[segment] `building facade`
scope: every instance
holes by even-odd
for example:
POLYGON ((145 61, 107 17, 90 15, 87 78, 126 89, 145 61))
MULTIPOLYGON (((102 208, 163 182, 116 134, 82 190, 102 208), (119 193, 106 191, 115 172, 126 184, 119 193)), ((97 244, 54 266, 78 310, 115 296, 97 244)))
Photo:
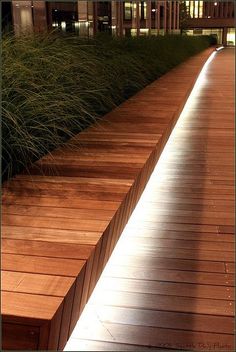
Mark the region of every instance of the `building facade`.
POLYGON ((185 26, 188 31, 187 33, 206 34, 216 34, 220 43, 229 44, 235 43, 235 29, 234 31, 235 23, 234 17, 235 15, 235 3, 231 1, 185 1, 185 7, 186 17, 185 26))
POLYGON ((30 1, 28 0, 22 1, 15 0, 11 2, 11 13, 12 23, 15 33, 20 34, 29 31, 39 32, 53 29, 64 32, 72 32, 82 36, 93 36, 100 32, 105 32, 119 36, 161 35, 167 33, 178 33, 183 32, 190 35, 209 34, 216 34, 219 43, 225 43, 234 41, 234 1, 228 1, 153 1, 149 0, 145 1, 66 1, 48 1, 36 0, 30 1))

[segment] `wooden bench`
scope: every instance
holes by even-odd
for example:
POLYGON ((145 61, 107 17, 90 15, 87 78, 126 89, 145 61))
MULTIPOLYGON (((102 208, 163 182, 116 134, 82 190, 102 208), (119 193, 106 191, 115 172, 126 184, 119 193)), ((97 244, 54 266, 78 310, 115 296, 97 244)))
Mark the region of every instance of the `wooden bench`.
POLYGON ((175 68, 106 115, 103 120, 74 137, 67 145, 44 157, 32 167, 30 175, 23 173, 15 177, 3 186, 2 228, 2 299, 3 349, 28 350, 62 350, 66 343, 109 257, 143 190, 192 88, 200 70, 213 49, 208 49, 175 68))

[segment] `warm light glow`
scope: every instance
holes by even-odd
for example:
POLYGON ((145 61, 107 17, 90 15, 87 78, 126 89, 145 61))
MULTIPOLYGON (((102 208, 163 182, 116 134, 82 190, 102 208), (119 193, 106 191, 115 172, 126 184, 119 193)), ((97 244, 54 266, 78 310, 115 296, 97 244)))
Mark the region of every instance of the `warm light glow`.
POLYGON ((32 14, 31 8, 27 8, 25 5, 24 7, 20 7, 19 10, 20 11, 19 22, 17 23, 15 23, 15 25, 19 25, 20 30, 22 33, 31 32, 33 27, 33 23, 32 14))
MULTIPOLYGON (((216 51, 213 52, 204 65, 191 93, 177 122, 155 168, 145 189, 116 246, 104 270, 106 277, 102 274, 100 279, 97 284, 90 299, 83 312, 64 350, 67 351, 73 351, 84 350, 85 344, 84 340, 79 340, 87 337, 88 339, 93 337, 93 332, 96 331, 98 337, 98 332, 100 327, 104 333, 104 327, 99 318, 99 312, 103 312, 103 308, 106 304, 106 300, 107 294, 105 290, 108 289, 115 288, 119 290, 119 282, 113 278, 109 276, 109 269, 111 272, 111 267, 110 263, 120 263, 123 254, 127 253, 129 249, 132 250, 137 250, 137 247, 134 248, 134 244, 130 241, 129 228, 133 225, 137 230, 139 227, 139 221, 143 222, 142 217, 145 209, 143 201, 148 199, 149 201, 153 196, 152 186, 155 186, 155 199, 158 199, 156 186, 160 180, 166 177, 165 173, 166 161, 172 157, 173 148, 177 147, 175 137, 182 134, 182 130, 181 128, 190 115, 200 90, 203 88, 207 81, 206 73, 209 65, 216 55, 216 51)), ((179 139, 178 146, 184 145, 186 148, 186 141, 179 139)), ((171 203, 163 203, 163 207, 166 211, 171 203)), ((131 264, 135 266, 135 260, 134 258, 131 264)), ((167 197, 172 198, 172 195, 167 193, 167 197)), ((149 216, 147 209, 145 215, 149 216)), ((137 258, 137 266, 139 264, 137 258)))
POLYGON ((231 45, 235 45, 235 30, 233 27, 232 29, 230 28, 228 29, 227 38, 227 44, 231 45))
POLYGON ((190 11, 189 9, 190 13, 190 17, 193 18, 194 18, 194 1, 190 1, 190 11))
POLYGON ((64 21, 62 22, 61 23, 61 27, 63 30, 66 29, 66 22, 64 21))
POLYGON ((194 15, 195 18, 198 18, 199 13, 198 10, 198 2, 196 3, 195 1, 194 15))
POLYGON ((124 7, 125 14, 125 18, 126 20, 130 20, 132 17, 132 6, 130 2, 125 2, 124 7))
POLYGON ((202 18, 203 16, 203 1, 199 1, 199 15, 198 13, 199 18, 202 18))
POLYGON ((219 4, 216 2, 215 1, 214 6, 217 6, 219 4))

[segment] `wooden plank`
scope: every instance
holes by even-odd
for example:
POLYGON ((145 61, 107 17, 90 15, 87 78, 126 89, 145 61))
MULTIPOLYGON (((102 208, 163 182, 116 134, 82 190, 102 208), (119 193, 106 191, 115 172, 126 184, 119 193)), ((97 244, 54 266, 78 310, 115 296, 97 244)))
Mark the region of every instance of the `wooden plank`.
MULTIPOLYGON (((70 197, 77 196, 77 200, 90 200, 111 201, 120 202, 123 198, 125 191, 122 193, 107 190, 106 192, 99 190, 95 192, 86 192, 86 190, 77 190, 76 192, 72 190, 68 190, 68 192, 64 191, 60 191, 56 189, 51 189, 51 186, 47 189, 37 189, 36 187, 32 188, 28 187, 21 188, 13 187, 15 188, 8 187, 7 191, 4 192, 6 197, 10 196, 13 194, 18 196, 27 197, 32 197, 30 196, 39 197, 70 197)), ((92 168, 89 167, 82 170, 77 171, 85 174, 87 169, 87 173, 92 177, 92 168)), ((65 175, 69 173, 69 166, 65 168, 65 175)), ((140 170, 134 171, 132 175, 136 176, 140 170)), ((119 170, 111 169, 110 173, 111 172, 117 172, 117 176, 119 170)), ((104 168, 101 166, 101 173, 103 172, 104 168)), ((76 169, 71 172, 76 174, 76 169)), ((42 168, 41 172, 44 173, 44 168, 42 168)), ((46 169, 45 174, 49 173, 46 169)), ((125 168, 122 172, 125 174, 125 168)))
POLYGON ((2 289, 5 291, 14 292, 29 293, 41 295, 54 296, 62 297, 66 296, 70 288, 74 283, 75 279, 71 277, 65 277, 48 275, 25 273, 9 271, 2 271, 2 289))
POLYGON ((60 243, 55 243, 36 241, 19 240, 3 239, 2 242, 2 249, 3 253, 11 254, 32 255, 38 256, 68 259, 77 259, 86 260, 91 254, 93 250, 94 246, 84 245, 80 245, 60 243))
POLYGON ((173 250, 164 248, 143 248, 143 246, 137 246, 132 248, 128 243, 127 246, 123 248, 123 254, 126 255, 140 255, 140 254, 153 257, 179 259, 197 260, 200 258, 204 261, 212 261, 225 262, 229 260, 233 262, 235 257, 233 252, 211 251, 201 250, 195 251, 197 250, 185 249, 177 249, 173 250))
MULTIPOLYGON (((183 225, 188 224, 192 225, 190 224, 199 225, 197 224, 204 225, 216 225, 227 226, 231 226, 235 223, 233 218, 226 218, 218 217, 220 218, 214 217, 207 217, 203 216, 202 218, 199 216, 171 216, 171 217, 163 215, 162 216, 161 213, 159 218, 155 216, 152 218, 155 219, 155 223, 151 218, 144 219, 144 221, 149 222, 153 224, 160 222, 162 223, 166 223, 170 222, 183 225)), ((233 194, 232 197, 233 199, 233 194)))
POLYGON ((104 275, 107 276, 136 279, 165 281, 172 282, 190 283, 201 284, 213 285, 228 286, 233 286, 234 278, 232 274, 219 273, 215 273, 187 271, 181 270, 179 271, 175 270, 171 270, 146 268, 141 265, 134 267, 129 267, 122 265, 113 265, 108 268, 110 269, 104 270, 104 275))
MULTIPOLYGON (((232 334, 234 330, 234 321, 233 317, 229 317, 217 315, 193 314, 189 313, 154 310, 149 310, 138 308, 132 308, 102 305, 102 306, 94 305, 89 305, 86 309, 86 315, 90 318, 90 322, 92 322, 95 316, 95 319, 105 323, 109 322, 119 324, 138 326, 148 326, 165 328, 170 329, 193 331, 219 333, 228 334, 232 334)), ((73 335, 76 339, 77 335, 77 331, 83 326, 79 322, 73 335)))
MULTIPOLYGON (((119 164, 115 166, 111 163, 110 165, 105 164, 97 166, 89 164, 81 166, 63 163, 63 165, 58 164, 48 164, 44 163, 46 164, 34 166, 28 171, 33 175, 37 174, 44 175, 53 175, 59 174, 66 177, 72 176, 73 177, 87 177, 106 178, 110 177, 114 179, 125 179, 134 180, 137 176, 141 169, 141 164, 134 164, 131 166, 127 166, 128 164, 119 165, 119 164)), ((91 198, 88 198, 88 194, 86 192, 84 193, 81 192, 81 199, 96 199, 96 195, 90 194, 91 198)), ((28 195, 30 192, 26 190, 23 192, 18 192, 23 195, 28 195)), ((107 193, 105 199, 112 200, 112 197, 109 198, 109 193, 107 193)), ((102 193, 98 194, 101 198, 102 193)), ((56 193, 56 191, 52 192, 48 192, 51 193, 56 193)))
MULTIPOLYGON (((98 304, 134 308, 168 311, 191 313, 202 314, 219 315, 224 316, 234 316, 234 310, 233 301, 214 299, 196 298, 188 297, 174 296, 170 296, 155 294, 156 295, 144 293, 146 294, 131 292, 123 292, 108 290, 104 291, 102 296, 96 298, 97 305, 98 304)), ((90 303, 93 304, 95 303, 95 298, 91 297, 90 303)))
MULTIPOLYGON (((217 233, 217 232, 222 233, 233 233, 233 226, 227 227, 228 226, 220 227, 218 232, 218 226, 216 225, 200 224, 202 223, 196 224, 191 224, 185 223, 187 224, 171 222, 165 221, 167 222, 155 221, 150 222, 146 221, 143 221, 143 227, 146 228, 153 228, 160 231, 164 230, 183 231, 192 232, 217 233)), ((132 223, 130 226, 128 223, 127 227, 132 227, 132 223)))
POLYGON ((68 244, 72 243, 84 245, 92 245, 92 246, 96 245, 101 236, 101 232, 96 232, 85 230, 74 230, 66 229, 60 230, 62 229, 48 228, 46 227, 42 228, 38 227, 16 226, 2 226, 2 238, 20 240, 42 241, 64 243, 68 244))
POLYGON ((48 350, 58 350, 59 346, 60 333, 60 329, 62 322, 62 317, 63 309, 62 304, 59 309, 56 312, 50 322, 50 332, 48 342, 48 347, 47 345, 48 350))
POLYGON ((2 270, 19 272, 43 274, 55 275, 59 276, 76 277, 84 266, 86 261, 82 260, 77 260, 57 258, 50 258, 37 256, 25 255, 7 254, 3 253, 1 257, 2 261, 1 266, 2 270))
MULTIPOLYGON (((36 175, 32 178, 32 176, 30 175, 23 174, 19 174, 14 177, 14 181, 26 182, 29 184, 35 185, 35 187, 38 187, 38 183, 43 184, 47 183, 54 184, 58 184, 61 188, 63 184, 69 186, 75 187, 76 185, 83 188, 91 186, 89 187, 95 186, 101 189, 105 188, 109 185, 117 187, 119 186, 124 187, 130 186, 133 184, 129 180, 123 179, 120 180, 108 178, 104 179, 89 178, 71 177, 62 177, 59 175, 55 177, 51 177, 36 175)), ((66 149, 67 143, 64 146, 53 151, 53 156, 58 154, 60 156, 65 158, 64 154, 67 155, 66 149)), ((83 154, 82 155, 86 155, 90 156, 96 154, 96 152, 88 153, 83 150, 83 154)), ((97 152, 97 154, 106 156, 108 153, 97 152)), ((81 151, 76 149, 79 156, 81 156, 81 151)), ((113 151, 112 155, 120 155, 114 151, 113 151)), ((147 157, 150 153, 141 153, 147 157)), ((93 190, 95 188, 89 188, 89 190, 93 190)), ((76 155, 72 154, 73 157, 76 157, 76 155)), ((125 156, 125 153, 120 154, 125 156)), ((9 181, 9 186, 11 183, 9 181)), ((71 152, 68 154, 71 155, 71 152)))
POLYGON ((155 347, 160 347, 163 349, 168 348, 184 350, 197 350, 195 351, 204 350, 202 351, 211 350, 217 345, 217 350, 226 351, 234 351, 234 339, 233 335, 227 334, 218 334, 217 339, 214 333, 195 332, 194 334, 191 332, 171 329, 171 334, 169 329, 146 327, 142 327, 129 325, 106 323, 106 324, 99 322, 89 329, 77 331, 77 337, 84 339, 90 339, 92 333, 95 340, 101 336, 102 340, 109 342, 119 341, 119 343, 126 343, 135 344, 148 347, 152 346, 155 347))
POLYGON ((98 242, 94 253, 94 259, 92 267, 92 271, 90 277, 88 294, 89 298, 92 293, 100 276, 100 274, 103 268, 103 263, 101 259, 102 251, 103 246, 105 246, 104 242, 104 238, 107 236, 104 234, 102 239, 98 242))
MULTIPOLYGON (((122 265, 129 267, 139 267, 141 264, 144 268, 157 269, 169 269, 178 270, 193 271, 198 272, 196 271, 210 272, 215 273, 213 272, 218 272, 225 273, 225 267, 224 262, 209 261, 197 260, 181 259, 169 258, 161 258, 153 256, 147 256, 140 254, 139 256, 131 255, 122 255, 122 265)), ((112 256, 108 262, 112 265, 119 265, 121 264, 119 256, 112 256)))
POLYGON ((125 235, 131 237, 130 240, 134 237, 150 238, 163 239, 170 239, 174 240, 176 239, 193 241, 206 242, 229 243, 235 243, 234 234, 205 233, 188 232, 176 231, 166 231, 168 230, 159 231, 155 229, 149 229, 141 227, 136 227, 136 225, 131 228, 126 227, 125 231, 125 235))
MULTIPOLYGON (((71 338, 68 342, 67 346, 67 350, 74 351, 79 351, 77 350, 86 351, 147 351, 145 352, 150 351, 151 347, 146 348, 142 346, 135 345, 129 344, 124 344, 100 341, 90 340, 71 338)), ((155 351, 158 350, 163 350, 156 347, 155 346, 155 351)), ((165 349, 165 351, 171 351, 166 349, 165 349)))
MULTIPOLYGON (((7 190, 12 190, 25 189, 30 189, 33 191, 43 193, 42 190, 48 189, 50 186, 50 190, 58 191, 63 192, 66 185, 66 190, 69 192, 73 191, 75 195, 79 194, 84 191, 96 193, 103 192, 107 192, 111 191, 111 185, 112 187, 113 193, 123 193, 127 191, 132 184, 130 180, 114 180, 113 182, 106 179, 99 182, 99 180, 90 181, 87 178, 87 182, 81 182, 81 178, 77 177, 72 178, 68 183, 68 177, 62 178, 56 181, 57 177, 45 177, 45 181, 43 176, 39 177, 35 180, 28 177, 14 179, 6 184, 7 190)), ((72 156, 75 164, 78 164, 78 161, 72 156)), ((72 160, 68 159, 68 163, 73 164, 72 160)), ((62 158, 61 163, 65 160, 65 158, 62 158)), ((118 161, 119 165, 122 162, 118 161)), ((81 163, 79 161, 79 166, 81 163)), ((97 164, 100 165, 100 163, 97 164)))
MULTIPOLYGON (((182 209, 180 210, 168 209, 168 207, 160 209, 154 207, 150 209, 146 209, 143 211, 142 218, 144 219, 148 218, 150 220, 158 215, 158 216, 162 215, 163 216, 169 216, 171 220, 172 217, 179 216, 180 218, 185 217, 190 217, 193 219, 202 217, 200 218, 203 220, 213 218, 219 219, 221 221, 221 225, 224 221, 224 220, 229 219, 234 220, 234 216, 233 212, 226 212, 220 211, 222 212, 216 212, 205 210, 203 215, 203 213, 202 209, 197 210, 186 210, 182 209)), ((133 216, 132 219, 135 219, 135 216, 133 216)))
POLYGON ((4 204, 11 204, 32 206, 57 207, 69 208, 101 210, 110 210, 116 211, 119 206, 121 202, 108 201, 104 202, 100 200, 80 200, 78 203, 78 199, 69 199, 62 196, 54 197, 48 197, 34 196, 30 195, 26 197, 22 196, 20 197, 13 194, 9 195, 3 194, 4 204))
POLYGON ((52 228, 56 229, 81 230, 94 231, 94 229, 102 233, 106 229, 107 225, 107 221, 101 220, 89 220, 73 219, 73 222, 69 221, 65 218, 46 217, 42 217, 38 216, 37 218, 25 215, 18 216, 18 215, 11 216, 3 213, 2 220, 2 224, 5 225, 21 226, 36 227, 52 228))
POLYGON ((177 205, 175 204, 187 205, 191 206, 194 205, 202 205, 202 208, 203 207, 207 205, 216 206, 229 206, 232 210, 232 206, 234 206, 234 201, 232 200, 227 199, 223 200, 203 199, 192 198, 185 196, 184 198, 183 196, 177 197, 167 197, 167 195, 163 196, 159 195, 158 198, 155 197, 148 194, 148 196, 149 204, 155 206, 159 202, 166 204, 172 204, 177 205))
POLYGON ((85 276, 86 270, 85 272, 86 267, 85 266, 78 277, 77 277, 75 290, 73 302, 73 306, 71 314, 69 329, 67 339, 68 339, 75 326, 84 307, 83 306, 83 301, 81 300, 85 300, 85 297, 86 293, 84 289, 85 285, 86 285, 85 276))
POLYGON ((52 319, 55 313, 59 308, 62 304, 63 300, 61 297, 43 296, 43 300, 44 304, 42 306, 42 295, 38 295, 28 294, 16 292, 8 292, 2 291, 2 300, 1 298, 2 306, 2 313, 3 321, 10 322, 10 320, 15 323, 24 323, 27 321, 33 321, 35 325, 39 325, 43 321, 47 320, 48 321, 52 319))
POLYGON ((202 250, 223 251, 228 251, 233 253, 234 249, 231 242, 208 241, 192 240, 185 238, 184 240, 180 239, 149 238, 147 244, 147 239, 142 237, 132 236, 132 243, 135 245, 143 245, 145 249, 146 248, 150 247, 155 248, 155 247, 162 248, 162 247, 171 249, 172 248, 176 248, 193 249, 202 250))
POLYGON ((64 208, 54 207, 49 207, 27 206, 15 205, 10 206, 3 206, 2 213, 7 214, 24 215, 31 216, 50 217, 74 219, 75 217, 78 219, 94 220, 92 219, 101 220, 110 220, 114 214, 113 215, 113 211, 105 210, 96 210, 96 211, 88 209, 64 208))
POLYGON ((83 287, 82 296, 80 302, 80 306, 79 310, 81 313, 83 309, 89 298, 89 291, 90 281, 92 274, 92 270, 95 256, 96 250, 94 249, 91 254, 89 258, 86 262, 86 264, 83 282, 83 287))
MULTIPOLYGON (((58 347, 56 347, 60 350, 63 350, 68 338, 70 325, 71 321, 72 312, 76 286, 76 283, 74 282, 67 294, 65 296, 64 301, 62 314, 62 318, 60 328, 59 338, 58 347)), ((80 297, 76 298, 79 299, 79 298, 80 297)))
POLYGON ((115 291, 135 292, 140 293, 160 294, 163 295, 170 296, 174 295, 175 296, 203 298, 215 299, 232 300, 234 295, 234 288, 229 286, 212 285, 204 284, 198 284, 196 290, 196 284, 179 282, 173 282, 161 280, 157 280, 143 279, 141 274, 137 279, 122 277, 121 278, 114 275, 109 277, 104 276, 101 281, 100 286, 104 289, 111 289, 115 291))

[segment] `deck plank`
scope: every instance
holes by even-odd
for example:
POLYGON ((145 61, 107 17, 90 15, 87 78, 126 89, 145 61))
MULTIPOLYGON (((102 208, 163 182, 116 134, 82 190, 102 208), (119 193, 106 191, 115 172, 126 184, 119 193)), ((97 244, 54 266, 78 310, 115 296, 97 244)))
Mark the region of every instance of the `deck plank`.
MULTIPOLYGON (((233 65, 234 55, 233 49, 227 49, 217 53, 205 72, 203 79, 180 119, 145 190, 128 223, 97 285, 91 298, 68 343, 66 350, 73 350, 77 347, 83 346, 87 350, 110 350, 117 345, 117 350, 122 350, 122 344, 132 347, 136 345, 143 350, 155 350, 159 348, 163 350, 220 351, 234 351, 234 274, 235 270, 234 235, 234 100, 233 83, 234 69, 233 65)), ((123 107, 124 115, 128 122, 128 108, 123 107)), ((147 109, 143 109, 138 116, 146 116, 147 109)), ((113 118, 118 124, 118 115, 113 118)), ((164 119, 164 109, 160 117, 164 119)), ((154 97, 149 96, 150 103, 154 97)))
MULTIPOLYGON (((93 325, 94 339, 99 339, 100 335, 103 341, 110 342, 119 341, 119 343, 127 343, 155 347, 159 347, 163 349, 168 348, 183 350, 194 350, 198 351, 200 350, 205 351, 210 349, 214 344, 217 348, 217 350, 228 351, 233 350, 234 342, 234 336, 231 334, 219 334, 216 342, 215 333, 184 331, 179 330, 149 327, 110 323, 103 323, 99 322, 93 325)), ((89 339, 92 333, 92 329, 88 329, 85 331, 78 331, 78 336, 89 339)))
MULTIPOLYGON (((47 155, 34 164, 29 173, 25 172, 4 184, 3 191, 2 242, 3 264, 3 318, 4 330, 9 342, 15 327, 22 325, 22 339, 26 341, 29 333, 36 334, 31 343, 24 346, 44 350, 62 350, 73 329, 145 186, 177 120, 199 72, 212 50, 208 49, 175 68, 105 116, 101 123, 85 130, 73 138, 64 146, 47 155)), ((215 106, 206 117, 208 99, 216 99, 210 92, 201 107, 192 106, 192 114, 189 122, 192 126, 184 125, 177 138, 177 142, 188 143, 189 148, 178 147, 166 165, 168 184, 163 180, 154 186, 151 199, 148 204, 154 204, 151 221, 143 218, 144 241, 134 224, 128 225, 130 243, 137 246, 132 259, 140 255, 153 258, 149 266, 145 260, 141 266, 131 265, 132 285, 126 287, 136 292, 124 291, 124 281, 129 279, 113 274, 121 284, 121 289, 114 289, 105 301, 117 308, 117 302, 129 309, 159 312, 159 317, 167 317, 172 308, 172 317, 188 317, 192 314, 199 318, 198 327, 205 326, 203 331, 188 330, 171 327, 173 348, 187 340, 214 342, 215 332, 206 329, 207 324, 204 315, 217 317, 215 325, 225 322, 225 332, 219 335, 219 343, 231 345, 230 325, 233 308, 231 300, 232 290, 232 263, 234 259, 231 249, 233 229, 233 211, 232 114, 232 93, 224 110, 226 123, 225 128, 220 120, 222 109, 217 99, 215 106), (176 205, 175 212, 165 211, 163 204, 167 207, 176 205), (140 283, 138 273, 142 273, 144 281, 140 283), (195 290, 194 285, 199 285, 199 292, 195 290), (199 113, 200 119, 193 119, 199 113), (153 230, 160 234, 155 237, 153 230), (158 216, 158 208, 163 210, 158 216), (217 151, 219 158, 213 155, 217 151), (179 164, 184 158, 185 164, 179 164)), ((121 346, 140 344, 141 332, 126 320, 121 324, 115 321, 108 324, 108 329, 118 329, 117 343, 121 346), (133 333, 133 341, 128 341, 129 333, 133 333)), ((170 334, 168 326, 144 326, 143 343, 160 348, 170 334)), ((131 248, 127 246, 122 254, 128 264, 131 248)), ((114 345, 114 341, 106 330, 105 341, 114 345)), ((113 267, 122 266, 124 276, 130 275, 119 262, 113 267)), ((226 80, 223 87, 230 93, 230 85, 226 80)), ((221 92, 214 83, 216 93, 221 92)))
POLYGON ((49 257, 51 258, 37 256, 27 255, 12 254, 8 254, 2 253, 2 270, 9 271, 17 272, 34 273, 49 275, 63 276, 72 277, 76 277, 85 265, 86 261, 82 260, 66 259, 49 257))

